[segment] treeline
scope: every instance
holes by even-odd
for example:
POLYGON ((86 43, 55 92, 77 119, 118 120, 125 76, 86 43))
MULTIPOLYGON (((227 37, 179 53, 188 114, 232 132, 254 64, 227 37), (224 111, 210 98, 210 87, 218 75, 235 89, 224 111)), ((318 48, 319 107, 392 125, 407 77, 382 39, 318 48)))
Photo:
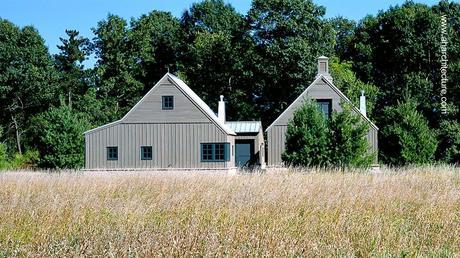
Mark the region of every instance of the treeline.
POLYGON ((6 20, 0 19, 0 123, 1 130, 0 166, 13 168, 31 166, 58 168, 82 167, 84 158, 83 131, 119 119, 168 71, 178 74, 215 110, 219 94, 225 95, 228 101, 227 112, 229 120, 262 119, 265 127, 275 119, 310 83, 316 74, 317 57, 323 55, 332 57, 331 66, 335 84, 356 103, 363 88, 367 93, 369 117, 380 127, 380 161, 395 165, 418 164, 435 162, 460 163, 460 130, 458 110, 460 106, 460 4, 444 0, 433 6, 409 2, 364 18, 357 23, 342 17, 325 19, 326 9, 307 0, 254 0, 248 13, 243 15, 221 0, 206 0, 195 4, 178 19, 168 12, 154 11, 128 21, 116 15, 110 15, 93 27, 94 39, 83 38, 76 30, 67 30, 56 55, 50 55, 43 39, 35 28, 28 26, 21 28, 6 20), (441 104, 441 18, 444 14, 447 22, 446 30, 448 62, 447 113, 443 114, 441 104), (95 57, 96 62, 93 68, 83 67, 83 61, 95 57))

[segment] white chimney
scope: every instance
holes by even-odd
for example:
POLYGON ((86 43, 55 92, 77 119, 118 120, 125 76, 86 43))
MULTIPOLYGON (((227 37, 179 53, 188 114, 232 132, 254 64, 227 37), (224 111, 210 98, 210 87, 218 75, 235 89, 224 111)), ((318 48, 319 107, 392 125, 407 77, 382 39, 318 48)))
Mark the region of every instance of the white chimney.
POLYGON ((320 56, 319 58, 318 56, 318 72, 317 77, 321 76, 322 75, 331 82, 332 82, 333 79, 329 73, 328 58, 324 56, 320 56))
POLYGON ((360 99, 360 103, 359 108, 361 113, 366 117, 367 117, 366 106, 366 98, 364 94, 364 90, 362 90, 361 93, 360 99))
POLYGON ((226 117, 225 107, 224 96, 222 95, 220 95, 220 101, 218 103, 218 119, 224 123, 225 123, 226 117))

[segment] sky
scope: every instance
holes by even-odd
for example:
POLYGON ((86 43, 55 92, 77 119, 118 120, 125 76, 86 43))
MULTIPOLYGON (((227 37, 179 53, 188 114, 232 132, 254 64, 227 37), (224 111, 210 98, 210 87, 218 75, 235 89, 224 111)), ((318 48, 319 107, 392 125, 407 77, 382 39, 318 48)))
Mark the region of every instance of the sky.
MULTIPOLYGON (((79 31, 81 35, 90 38, 94 37, 91 28, 96 26, 98 21, 103 20, 109 13, 118 15, 128 20, 132 17, 138 17, 153 10, 170 11, 175 17, 180 17, 185 10, 191 7, 192 3, 200 0, 77 0, 0 0, 0 18, 6 19, 19 26, 33 25, 40 33, 45 41, 52 55, 58 52, 56 45, 60 44, 59 37, 65 37, 65 29, 75 29, 79 31)), ((375 15, 380 10, 386 10, 391 6, 403 4, 405 0, 313 0, 316 4, 321 5, 326 7, 326 17, 330 17, 343 16, 357 21, 369 14, 375 15)), ((240 13, 245 14, 250 8, 251 0, 224 0, 229 3, 240 13)), ((416 0, 415 2, 424 3, 430 5, 436 4, 438 0, 416 0)))

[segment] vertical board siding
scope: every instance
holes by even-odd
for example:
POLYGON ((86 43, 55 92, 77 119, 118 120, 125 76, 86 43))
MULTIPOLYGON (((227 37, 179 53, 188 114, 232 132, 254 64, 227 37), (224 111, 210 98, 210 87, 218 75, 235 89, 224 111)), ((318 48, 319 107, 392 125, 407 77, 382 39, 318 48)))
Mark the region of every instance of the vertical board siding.
POLYGON ((228 135, 224 133, 212 123, 205 123, 185 124, 177 123, 155 124, 125 124, 121 123, 116 125, 93 132, 85 135, 85 148, 86 154, 85 166, 87 169, 122 168, 230 168, 234 167, 234 155, 230 155, 230 161, 226 162, 201 162, 200 155, 200 144, 208 142, 229 142, 233 147, 235 136, 228 135), (118 146, 118 161, 107 161, 107 146, 118 146), (152 146, 152 160, 141 160, 140 146, 152 146))
POLYGON ((285 136, 287 129, 287 125, 283 125, 285 126, 273 126, 269 129, 267 133, 268 149, 268 156, 266 161, 268 165, 274 166, 281 165, 282 165, 282 161, 281 156, 285 149, 285 136))

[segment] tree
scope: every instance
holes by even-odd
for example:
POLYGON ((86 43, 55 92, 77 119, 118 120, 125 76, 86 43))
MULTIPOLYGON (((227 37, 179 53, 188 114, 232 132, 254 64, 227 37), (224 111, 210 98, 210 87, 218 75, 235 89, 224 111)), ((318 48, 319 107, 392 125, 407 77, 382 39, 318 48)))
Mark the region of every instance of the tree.
POLYGON ((366 108, 368 116, 371 117, 374 109, 375 104, 377 100, 379 89, 374 85, 369 83, 365 83, 357 78, 355 74, 352 69, 353 64, 349 61, 345 61, 341 62, 336 58, 331 58, 329 63, 331 75, 334 79, 334 85, 338 87, 352 102, 355 106, 359 106, 359 99, 363 90, 366 97, 366 108))
POLYGON ((439 135, 438 133, 439 145, 437 151, 437 159, 447 163, 456 164, 460 164, 460 123, 452 121, 447 120, 442 122, 439 128, 439 135))
POLYGON ((53 66, 53 61, 43 40, 40 36, 36 29, 30 26, 19 28, 8 21, 0 19, 0 111, 0 121, 6 130, 5 132, 8 139, 15 139, 13 144, 9 145, 13 147, 16 146, 17 151, 22 154, 24 146, 23 137, 29 126, 30 118, 36 114, 47 109, 49 105, 56 102, 57 82, 57 74, 53 66))
POLYGON ((33 126, 32 130, 34 131, 36 147, 39 150, 41 158, 39 166, 49 168, 79 168, 83 166, 84 158, 84 141, 83 132, 89 128, 89 124, 80 113, 77 113, 65 104, 57 108, 53 107, 47 111, 38 115, 33 118, 33 126))
POLYGON ((60 72, 59 76, 60 88, 60 94, 65 96, 68 100, 68 106, 72 108, 72 98, 76 98, 77 102, 87 91, 89 86, 86 80, 88 75, 84 69, 83 63, 86 59, 89 53, 89 39, 79 36, 79 32, 75 30, 65 30, 66 33, 69 39, 60 38, 62 45, 57 45, 61 53, 54 55, 56 69, 60 72))
POLYGON ((329 140, 330 133, 326 119, 318 109, 317 104, 307 99, 300 108, 295 111, 292 119, 288 124, 286 135, 285 151, 282 155, 282 159, 287 165, 298 166, 325 166, 329 165, 330 159, 330 144, 329 140))
POLYGON ((178 19, 174 17, 168 12, 153 11, 146 15, 142 15, 140 18, 131 20, 131 29, 129 33, 129 38, 132 43, 134 58, 136 62, 135 73, 136 79, 144 85, 142 94, 144 94, 153 87, 156 83, 167 71, 171 72, 175 72, 179 70, 179 59, 183 46, 184 36, 178 19))
POLYGON ((190 9, 183 14, 181 21, 181 25, 184 30, 187 47, 181 59, 183 73, 188 83, 212 108, 216 108, 219 95, 225 95, 227 103, 227 116, 229 120, 243 119, 252 119, 258 117, 257 109, 254 105, 256 95, 251 70, 254 46, 250 38, 247 34, 247 29, 244 18, 230 5, 221 0, 208 0, 198 3, 194 3, 190 9))
POLYGON ((131 107, 135 105, 140 98, 144 86, 135 78, 134 73, 136 61, 133 55, 133 51, 132 43, 129 38, 129 28, 126 21, 120 17, 115 15, 108 15, 107 19, 99 22, 97 27, 92 29, 96 36, 93 40, 92 48, 98 60, 95 69, 96 77, 97 97, 103 101, 104 112, 110 121, 118 119, 123 115, 128 112, 131 107))
MULTIPOLYGON (((8 161, 6 145, 2 142, 0 142, 0 170, 8 168, 8 161)), ((0 126, 0 139, 2 139, 2 129, 0 126)))
POLYGON ((369 144, 366 137, 369 131, 369 124, 361 117, 353 111, 349 105, 342 103, 343 111, 339 113, 335 112, 333 114, 329 126, 331 142, 330 143, 330 147, 331 165, 338 167, 367 167, 371 166, 377 153, 371 153, 369 144))
POLYGON ((271 121, 289 105, 305 88, 314 78, 317 72, 317 56, 333 54, 334 38, 334 32, 331 25, 324 18, 326 8, 315 5, 311 0, 254 0, 248 14, 248 20, 251 27, 250 33, 256 46, 257 57, 253 60, 254 64, 255 82, 261 89, 260 97, 257 101, 263 121, 271 121))
POLYGON ((356 22, 340 16, 334 18, 329 21, 334 29, 335 35, 335 47, 334 45, 335 54, 341 59, 347 56, 348 54, 350 44, 354 37, 354 33, 356 28, 356 22))
POLYGON ((429 127, 426 118, 418 112, 414 101, 407 101, 409 102, 400 103, 395 106, 385 108, 384 113, 384 126, 380 133, 379 142, 386 143, 380 145, 382 159, 385 163, 399 166, 413 164, 425 164, 433 161, 435 152, 437 147, 436 134, 429 127))

